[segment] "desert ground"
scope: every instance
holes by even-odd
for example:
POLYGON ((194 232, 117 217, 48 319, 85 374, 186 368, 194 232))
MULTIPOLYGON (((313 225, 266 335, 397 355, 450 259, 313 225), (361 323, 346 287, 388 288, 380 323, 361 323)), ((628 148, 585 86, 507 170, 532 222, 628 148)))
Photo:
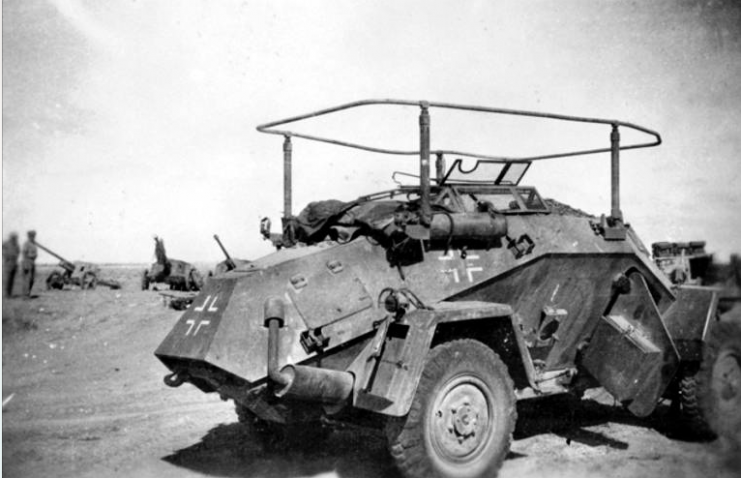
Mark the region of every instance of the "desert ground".
MULTIPOLYGON (((189 385, 172 390, 161 381, 167 370, 152 354, 181 313, 164 306, 162 297, 155 291, 140 291, 139 278, 145 265, 105 266, 102 275, 122 281, 123 289, 45 291, 44 278, 52 267, 40 267, 33 298, 2 300, 2 396, 9 399, 2 412, 2 476, 13 477, 149 476, 156 477, 399 477, 379 435, 361 430, 336 431, 325 444, 282 454, 265 451, 238 422, 232 403, 201 392, 189 385)), ((634 418, 602 390, 589 390, 583 399, 557 397, 518 405, 519 419, 511 451, 499 474, 501 478, 560 477, 621 478, 635 477, 738 477, 720 441, 694 441, 684 436, 669 417, 668 404, 662 404, 654 415, 646 419, 634 418)))

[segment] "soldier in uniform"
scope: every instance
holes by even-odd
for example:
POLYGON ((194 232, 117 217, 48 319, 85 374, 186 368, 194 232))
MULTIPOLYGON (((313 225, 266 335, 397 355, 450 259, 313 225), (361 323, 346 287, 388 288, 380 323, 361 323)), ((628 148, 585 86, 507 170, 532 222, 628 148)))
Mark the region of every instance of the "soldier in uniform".
POLYGON ((3 297, 11 297, 13 289, 14 281, 18 267, 18 257, 20 253, 20 247, 18 241, 18 234, 12 231, 9 236, 8 240, 4 241, 2 246, 3 258, 3 297))
POLYGON ((27 234, 27 239, 24 244, 22 250, 22 255, 21 268, 23 279, 23 295, 27 297, 31 297, 31 291, 33 286, 35 275, 35 262, 38 252, 35 242, 36 231, 30 230, 27 234))

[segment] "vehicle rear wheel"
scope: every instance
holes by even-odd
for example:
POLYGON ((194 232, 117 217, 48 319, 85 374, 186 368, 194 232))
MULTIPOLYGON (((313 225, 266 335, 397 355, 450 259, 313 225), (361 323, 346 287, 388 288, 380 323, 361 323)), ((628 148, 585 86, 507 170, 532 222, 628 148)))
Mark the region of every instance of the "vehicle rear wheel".
POLYGON ((313 421, 287 424, 277 423, 261 419, 245 406, 236 403, 236 412, 240 423, 244 425, 249 433, 253 434, 261 443, 264 450, 271 453, 287 450, 304 449, 309 449, 322 446, 331 433, 331 429, 324 426, 320 421, 313 421))
POLYGON ((741 450, 741 324, 730 322, 718 322, 713 329, 705 347, 702 367, 699 375, 700 397, 700 406, 711 428, 717 435, 726 439, 741 450))
POLYGON ((514 386, 505 365, 494 351, 479 341, 464 339, 437 345, 428 355, 424 370, 408 415, 401 419, 390 421, 387 427, 390 451, 403 475, 410 478, 446 477, 469 478, 495 475, 509 451, 516 419, 514 386))

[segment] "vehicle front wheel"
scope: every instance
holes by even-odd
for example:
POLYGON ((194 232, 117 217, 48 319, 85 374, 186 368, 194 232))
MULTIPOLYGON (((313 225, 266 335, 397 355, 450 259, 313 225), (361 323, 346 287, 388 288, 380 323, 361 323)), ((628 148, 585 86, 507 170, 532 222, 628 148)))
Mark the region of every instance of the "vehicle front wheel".
POLYGON ((402 473, 409 478, 447 477, 470 478, 495 475, 509 451, 516 419, 514 386, 505 365, 494 351, 479 341, 464 339, 444 343, 433 348, 429 354, 409 414, 404 418, 390 421, 387 427, 390 451, 402 473))
POLYGON ((719 436, 733 443, 737 448, 741 450, 741 324, 730 322, 720 322, 715 325, 705 346, 702 368, 699 375, 699 384, 701 392, 700 403, 704 415, 713 431, 719 436))

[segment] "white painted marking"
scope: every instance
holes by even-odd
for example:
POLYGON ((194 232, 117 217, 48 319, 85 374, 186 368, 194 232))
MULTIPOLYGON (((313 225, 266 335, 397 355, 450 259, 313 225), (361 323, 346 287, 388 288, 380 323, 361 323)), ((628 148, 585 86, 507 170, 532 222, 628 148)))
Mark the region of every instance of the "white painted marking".
POLYGON ((449 250, 445 255, 441 255, 438 259, 444 261, 452 260, 454 258, 453 251, 454 250, 449 250))
POLYGON ((473 272, 482 272, 484 268, 480 267, 467 267, 466 270, 469 281, 470 282, 474 282, 473 276, 473 272))
POLYGON ((551 296, 550 301, 552 304, 555 300, 556 294, 558 293, 560 286, 560 284, 557 284, 551 296))
POLYGON ((186 319, 186 324, 189 324, 188 331, 187 329, 185 336, 189 335, 193 328, 195 324, 195 320, 193 319, 188 319, 187 321, 186 319))
POLYGON ((216 295, 212 301, 210 306, 208 307, 207 311, 210 312, 214 312, 218 311, 218 308, 214 306, 218 298, 218 295, 216 295))
POLYGON ((203 320, 205 321, 200 321, 193 335, 196 336, 202 326, 206 326, 210 325, 210 320, 203 320))
POLYGON ((211 298, 210 294, 209 296, 207 296, 204 302, 201 306, 194 308, 194 311, 198 312, 202 312, 203 311, 210 300, 211 298))
POLYGON ((458 270, 454 268, 455 269, 441 269, 441 273, 442 272, 446 274, 452 274, 454 279, 455 284, 460 282, 460 279, 458 271, 458 270))

